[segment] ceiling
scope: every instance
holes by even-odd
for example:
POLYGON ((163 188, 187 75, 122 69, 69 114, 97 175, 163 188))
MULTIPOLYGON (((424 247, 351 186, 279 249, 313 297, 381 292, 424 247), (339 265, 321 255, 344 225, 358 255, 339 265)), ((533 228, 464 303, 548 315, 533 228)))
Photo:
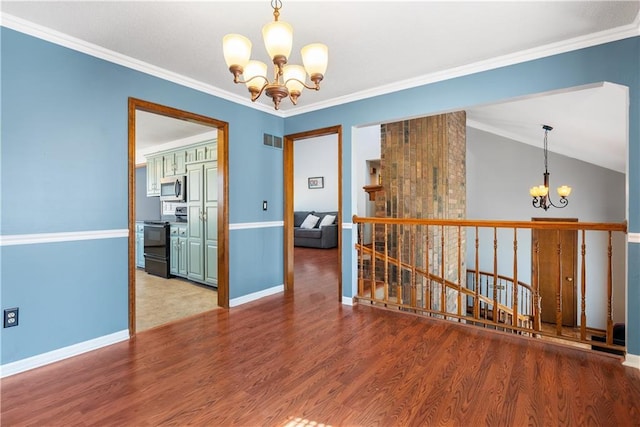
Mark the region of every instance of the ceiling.
MULTIPOLYGON (((329 46, 329 66, 319 92, 304 90, 297 107, 283 100, 280 114, 286 116, 465 74, 640 34, 640 1, 406 1, 320 1, 284 0, 280 18, 294 26, 294 48, 290 63, 301 63, 299 48, 311 42, 323 42, 329 46)), ((248 104, 248 94, 244 85, 235 85, 223 59, 221 39, 227 33, 241 33, 253 41, 253 57, 268 63, 260 32, 263 25, 272 20, 270 1, 20 1, 2 0, 3 26, 29 28, 31 32, 82 45, 85 52, 97 46, 116 59, 153 74, 162 71, 172 79, 233 101, 248 104)), ((626 127, 621 141, 613 142, 610 130, 620 123, 607 121, 610 114, 595 115, 589 107, 571 119, 563 117, 589 94, 572 91, 551 99, 561 104, 552 108, 538 97, 517 101, 513 107, 505 104, 469 108, 468 113, 471 124, 484 129, 500 129, 514 139, 541 145, 541 124, 547 122, 556 128, 550 137, 550 150, 624 172, 626 145, 626 127), (619 158, 603 161, 602 154, 616 151, 619 158), (576 148, 585 153, 580 157, 575 153, 576 148)), ((264 96, 253 107, 274 113, 269 100, 264 96)), ((605 92, 612 88, 605 85, 595 90, 605 92)), ((625 126, 628 112, 622 112, 625 126)), ((600 113, 611 111, 605 106, 600 113)))

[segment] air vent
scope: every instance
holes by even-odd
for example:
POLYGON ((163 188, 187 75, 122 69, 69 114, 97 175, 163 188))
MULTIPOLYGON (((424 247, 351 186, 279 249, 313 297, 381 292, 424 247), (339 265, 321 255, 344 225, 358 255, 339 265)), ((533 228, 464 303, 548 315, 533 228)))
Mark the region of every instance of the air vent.
POLYGON ((264 133, 263 141, 264 145, 279 149, 282 149, 282 137, 272 135, 264 133))

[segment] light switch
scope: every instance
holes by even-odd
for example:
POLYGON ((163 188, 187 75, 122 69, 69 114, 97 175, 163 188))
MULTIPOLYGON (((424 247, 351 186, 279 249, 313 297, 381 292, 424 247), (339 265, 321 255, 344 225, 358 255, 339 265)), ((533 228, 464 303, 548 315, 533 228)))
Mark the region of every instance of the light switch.
POLYGON ((262 206, 263 211, 267 211, 268 205, 267 201, 263 199, 262 206))

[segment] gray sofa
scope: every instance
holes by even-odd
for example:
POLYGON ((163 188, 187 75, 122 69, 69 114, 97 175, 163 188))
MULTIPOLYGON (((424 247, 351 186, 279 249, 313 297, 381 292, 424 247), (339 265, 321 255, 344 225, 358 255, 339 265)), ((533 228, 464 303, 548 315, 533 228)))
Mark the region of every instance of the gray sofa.
POLYGON ((318 248, 333 248, 338 246, 338 212, 332 212, 298 211, 294 211, 294 246, 318 248), (310 213, 320 218, 313 229, 304 229, 299 227, 310 213), (327 215, 334 215, 336 218, 332 224, 321 227, 319 227, 322 220, 327 215))

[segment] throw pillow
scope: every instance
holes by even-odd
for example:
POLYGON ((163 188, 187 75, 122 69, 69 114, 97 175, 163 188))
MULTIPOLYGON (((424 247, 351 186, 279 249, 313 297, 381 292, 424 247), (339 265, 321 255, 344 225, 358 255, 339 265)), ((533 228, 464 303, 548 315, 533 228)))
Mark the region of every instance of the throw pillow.
POLYGON ((310 229, 314 228, 319 219, 320 218, 312 214, 309 214, 305 219, 301 225, 300 228, 305 229, 310 229))
POLYGON ((319 227, 321 227, 333 224, 334 221, 336 217, 335 215, 325 215, 321 222, 320 223, 319 227))

